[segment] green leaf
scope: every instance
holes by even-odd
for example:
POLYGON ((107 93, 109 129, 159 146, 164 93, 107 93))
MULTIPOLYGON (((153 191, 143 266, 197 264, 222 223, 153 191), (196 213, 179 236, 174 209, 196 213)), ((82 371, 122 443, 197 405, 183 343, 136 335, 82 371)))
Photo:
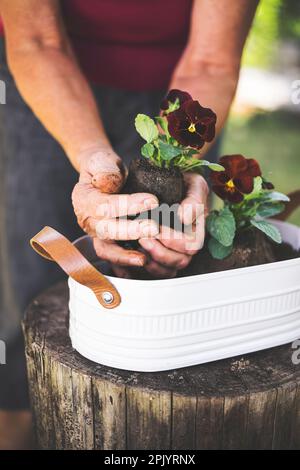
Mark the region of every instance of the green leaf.
POLYGON ((168 138, 170 137, 170 135, 168 129, 168 123, 166 119, 162 117, 159 116, 155 118, 156 121, 160 126, 168 138))
POLYGON ((174 146, 179 146, 179 144, 176 139, 175 140, 172 136, 171 138, 170 136, 169 143, 174 146))
POLYGON ((235 237, 236 227, 235 219, 233 214, 226 205, 220 212, 215 211, 211 212, 206 221, 207 225, 207 229, 211 236, 221 243, 223 245, 227 247, 231 246, 235 237))
POLYGON ((135 126, 137 131, 143 139, 147 141, 147 143, 150 143, 157 139, 159 134, 158 131, 157 127, 153 119, 152 119, 146 115, 142 114, 138 114, 136 117, 135 122, 135 126))
POLYGON ((282 193, 275 191, 273 191, 267 194, 267 198, 273 200, 271 201, 276 201, 289 202, 290 200, 288 196, 282 193))
POLYGON ((191 157, 186 157, 184 154, 183 168, 182 166, 183 171, 196 171, 202 167, 205 166, 215 171, 222 171, 225 169, 220 165, 211 163, 208 161, 191 157))
POLYGON ((257 211, 257 215, 263 218, 272 217, 280 213, 284 210, 285 206, 283 203, 277 202, 279 203, 274 202, 270 202, 268 203, 264 203, 260 205, 257 211))
POLYGON ((211 170, 219 172, 220 171, 224 171, 225 169, 224 167, 218 164, 210 163, 208 166, 211 170))
POLYGON ((214 171, 223 171, 225 170, 224 167, 218 164, 209 162, 209 161, 201 159, 191 158, 190 161, 196 166, 205 166, 209 168, 214 171))
POLYGON ((232 251, 232 245, 228 246, 225 246, 219 243, 216 239, 212 237, 209 241, 208 244, 208 248, 211 255, 214 259, 222 260, 223 259, 230 255, 232 251))
POLYGON ((158 143, 159 150, 160 150, 161 159, 169 161, 178 156, 182 153, 182 150, 179 148, 175 147, 160 140, 158 143))
POLYGON ((208 161, 200 159, 200 165, 202 166, 206 166, 210 169, 214 171, 224 171, 225 169, 224 167, 220 165, 215 163, 211 163, 208 161))
POLYGON ((147 143, 142 146, 141 151, 142 155, 146 158, 150 158, 154 155, 155 149, 156 148, 152 145, 153 144, 147 143))
POLYGON ((252 193, 257 194, 261 192, 262 188, 262 182, 263 182, 261 177, 259 176, 258 176, 254 178, 254 187, 252 193))
POLYGON ((251 224, 262 232, 275 242, 279 244, 282 242, 282 238, 279 230, 273 225, 271 223, 264 220, 259 220, 251 219, 251 224))
POLYGON ((184 154, 183 157, 181 160, 181 164, 180 166, 183 171, 188 171, 195 170, 201 166, 198 159, 191 157, 186 157, 184 154))
POLYGON ((168 114, 178 109, 179 109, 180 105, 180 102, 178 97, 177 97, 174 103, 173 103, 169 101, 169 106, 168 110, 164 111, 168 114))
POLYGON ((187 149, 189 150, 185 150, 185 155, 188 157, 192 157, 197 154, 199 154, 199 151, 195 149, 187 149))
POLYGON ((254 186, 252 191, 250 194, 244 195, 244 199, 247 200, 255 199, 259 197, 261 195, 262 187, 262 178, 259 176, 254 178, 254 186))

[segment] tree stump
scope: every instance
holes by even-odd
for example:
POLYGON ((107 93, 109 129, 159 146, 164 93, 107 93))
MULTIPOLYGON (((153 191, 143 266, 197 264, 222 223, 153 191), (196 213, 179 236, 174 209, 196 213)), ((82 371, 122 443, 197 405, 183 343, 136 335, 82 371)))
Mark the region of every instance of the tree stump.
POLYGON ((109 450, 164 449, 300 449, 300 365, 293 365, 292 360, 293 349, 287 345, 239 357, 177 370, 155 373, 137 373, 115 369, 96 364, 83 358, 72 348, 68 334, 68 297, 67 286, 65 282, 48 290, 31 303, 27 311, 24 327, 30 390, 38 446, 43 449, 105 449, 109 450))

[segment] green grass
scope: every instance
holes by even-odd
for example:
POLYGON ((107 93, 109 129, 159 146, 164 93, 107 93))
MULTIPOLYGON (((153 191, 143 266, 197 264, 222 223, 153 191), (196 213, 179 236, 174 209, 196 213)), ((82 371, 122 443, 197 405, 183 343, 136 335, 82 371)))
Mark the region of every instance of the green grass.
MULTIPOLYGON (((240 153, 247 157, 252 157, 257 159, 261 166, 264 176, 272 182, 277 190, 286 193, 290 192, 296 189, 300 189, 300 134, 299 130, 300 116, 292 113, 276 112, 272 113, 258 113, 249 118, 232 116, 229 120, 225 133, 222 145, 222 155, 240 153)), ((300 226, 300 208, 291 216, 290 221, 300 226)))

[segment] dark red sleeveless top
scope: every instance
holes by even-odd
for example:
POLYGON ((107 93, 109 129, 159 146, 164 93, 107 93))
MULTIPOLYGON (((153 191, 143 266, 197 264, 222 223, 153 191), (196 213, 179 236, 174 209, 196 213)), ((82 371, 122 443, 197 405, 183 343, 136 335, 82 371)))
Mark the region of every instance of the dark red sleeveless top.
POLYGON ((138 90, 162 89, 167 87, 172 73, 187 42, 193 0, 63 0, 61 3, 66 26, 81 66, 88 79, 92 82, 119 88, 138 90))

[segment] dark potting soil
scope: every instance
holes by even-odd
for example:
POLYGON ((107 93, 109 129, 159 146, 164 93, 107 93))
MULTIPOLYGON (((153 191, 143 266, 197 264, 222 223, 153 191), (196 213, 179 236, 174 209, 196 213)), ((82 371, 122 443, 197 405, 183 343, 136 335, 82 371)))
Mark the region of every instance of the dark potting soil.
MULTIPOLYGON (((169 206, 180 203, 184 199, 185 193, 185 187, 183 177, 179 169, 172 166, 168 169, 157 167, 145 158, 141 157, 133 160, 130 165, 127 180, 122 192, 125 194, 142 193, 140 192, 154 194, 158 199, 160 205, 165 204, 169 206)), ((150 218, 161 224, 163 223, 159 208, 153 210, 142 213, 139 217, 146 218, 150 218)), ((120 241, 119 244, 124 248, 133 250, 137 250, 140 246, 137 241, 120 241)), ((166 219, 172 228, 181 229, 179 219, 175 215, 166 219)))
MULTIPOLYGON (((245 267, 258 265, 298 258, 300 257, 300 250, 295 250, 289 243, 276 244, 272 242, 260 232, 254 236, 243 236, 238 242, 232 254, 223 260, 214 260, 211 256, 206 245, 194 256, 190 264, 186 269, 179 271, 177 277, 184 277, 223 271, 245 267), (261 247, 258 247, 259 243, 261 243, 261 247)), ((132 279, 149 280, 155 279, 149 275, 145 270, 139 268, 137 269, 130 269, 131 273, 132 279)), ((104 274, 114 276, 113 272, 110 270, 104 274)), ((99 262, 95 261, 94 265, 98 270, 99 266, 99 262)))
POLYGON ((295 250, 292 246, 286 243, 277 244, 268 239, 264 234, 254 229, 253 231, 243 234, 236 242, 232 253, 226 258, 222 260, 213 259, 208 250, 207 245, 194 256, 189 266, 184 270, 178 273, 178 277, 183 277, 200 274, 204 274, 223 271, 245 267, 271 263, 300 257, 300 251, 295 250))
MULTIPOLYGON (((178 278, 223 271, 249 266, 259 265, 272 262, 271 261, 267 261, 250 264, 235 263, 223 262, 219 262, 216 260, 212 263, 211 257, 206 246, 202 250, 194 256, 192 261, 188 267, 185 270, 179 271, 176 277, 178 278)), ((275 257, 275 262, 298 258, 300 257, 300 250, 296 251, 293 247, 286 243, 283 243, 279 245, 273 246, 275 257)), ((141 268, 133 269, 129 267, 132 279, 147 280, 153 280, 154 278, 141 268)), ((102 267, 99 262, 96 261, 92 264, 101 271, 102 267)), ((111 276, 115 276, 110 268, 105 274, 111 276)))
POLYGON ((279 244, 281 245, 276 244, 273 248, 274 254, 275 252, 276 261, 283 261, 300 257, 300 250, 296 250, 290 245, 286 243, 279 244))
POLYGON ((129 168, 129 172, 126 184, 123 190, 124 193, 131 193, 145 192, 153 194, 158 198, 160 204, 165 204, 172 205, 181 202, 184 197, 185 191, 183 177, 178 168, 171 167, 168 169, 158 167, 154 165, 148 160, 144 158, 139 158, 132 161, 129 168))

